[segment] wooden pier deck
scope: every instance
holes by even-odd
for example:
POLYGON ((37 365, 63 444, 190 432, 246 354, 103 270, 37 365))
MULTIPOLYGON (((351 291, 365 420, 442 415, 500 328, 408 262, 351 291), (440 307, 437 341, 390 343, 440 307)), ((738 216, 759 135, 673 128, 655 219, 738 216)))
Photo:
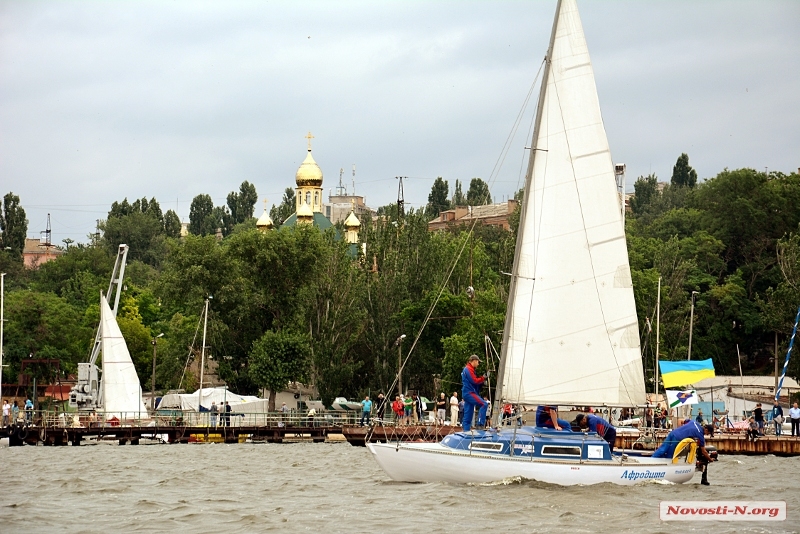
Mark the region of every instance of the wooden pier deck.
POLYGON ((341 427, 325 426, 233 426, 223 427, 195 426, 118 426, 84 427, 22 426, 0 428, 0 438, 9 437, 9 446, 32 445, 60 446, 69 445, 77 446, 89 438, 110 441, 117 441, 120 445, 127 444, 138 445, 142 439, 163 439, 170 443, 179 443, 219 441, 227 443, 237 443, 243 438, 274 443, 281 443, 285 441, 303 441, 324 442, 330 434, 341 434, 341 427))

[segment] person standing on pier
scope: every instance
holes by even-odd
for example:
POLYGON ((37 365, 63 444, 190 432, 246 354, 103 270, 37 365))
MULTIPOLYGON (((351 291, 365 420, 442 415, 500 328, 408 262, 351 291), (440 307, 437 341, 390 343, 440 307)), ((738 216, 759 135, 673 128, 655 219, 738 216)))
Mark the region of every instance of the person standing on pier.
POLYGON ((800 437, 800 409, 796 401, 789 410, 789 414, 791 425, 792 436, 800 437))
POLYGON ((2 423, 3 427, 7 427, 9 424, 10 410, 10 406, 6 400, 3 401, 2 414, 2 423))
POLYGON ((775 427, 775 432, 776 436, 780 436, 782 433, 782 426, 784 418, 783 410, 778 401, 775 399, 772 411, 772 417, 775 427))
POLYGON ((32 402, 30 398, 27 398, 24 406, 27 424, 31 424, 32 423, 32 419, 34 407, 32 402))
POLYGON ((212 402, 212 404, 210 408, 210 415, 211 427, 215 429, 217 425, 217 422, 218 408, 215 402, 212 402))
POLYGON ((757 403, 755 408, 753 412, 754 419, 759 429, 759 435, 762 436, 764 435, 764 419, 762 407, 761 403, 757 403))
POLYGON ((229 403, 226 400, 225 405, 225 415, 224 413, 225 421, 225 426, 228 427, 230 426, 230 420, 232 409, 229 403))
POLYGON ((458 416, 459 408, 459 401, 457 396, 457 392, 453 392, 453 393, 449 400, 450 408, 450 420, 451 426, 457 426, 460 420, 458 416))
POLYGON ((462 426, 464 431, 469 431, 472 426, 476 408, 480 410, 480 414, 478 420, 485 419, 485 412, 487 404, 480 395, 480 391, 487 377, 486 375, 478 377, 475 370, 481 362, 477 355, 473 354, 470 357, 462 372, 462 397, 464 401, 464 413, 462 421, 462 426))
POLYGON ((377 406, 376 417, 383 421, 385 412, 386 404, 387 399, 381 391, 377 398, 377 406))
POLYGON ((370 396, 365 396, 365 400, 361 402, 362 414, 360 425, 362 427, 369 424, 372 408, 372 402, 369 397, 370 396))
POLYGON ((436 402, 437 416, 437 424, 443 424, 445 420, 447 401, 446 397, 444 392, 442 392, 436 402))
POLYGON ((392 409, 396 417, 396 425, 399 425, 401 423, 404 416, 404 406, 403 402, 400 397, 400 395, 396 395, 394 402, 392 404, 392 409))

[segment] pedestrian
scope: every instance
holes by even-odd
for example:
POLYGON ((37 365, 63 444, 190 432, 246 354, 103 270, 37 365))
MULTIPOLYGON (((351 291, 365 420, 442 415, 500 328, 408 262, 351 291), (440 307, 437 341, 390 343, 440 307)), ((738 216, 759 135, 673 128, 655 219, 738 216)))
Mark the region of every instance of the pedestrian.
POLYGON ((703 423, 703 414, 702 410, 699 410, 695 420, 696 420, 697 423, 702 425, 703 423))
POLYGON ((782 425, 784 421, 784 417, 783 410, 778 401, 779 400, 775 400, 772 411, 772 418, 774 423, 776 436, 780 436, 782 433, 782 425))
POLYGON ((420 424, 424 424, 425 420, 425 414, 427 411, 427 403, 423 399, 421 395, 417 394, 415 397, 415 405, 417 420, 420 424))
POLYGON ((377 398, 377 410, 376 415, 379 420, 383 420, 384 419, 386 404, 387 399, 381 391, 377 398))
POLYGON ((229 403, 226 400, 225 405, 225 415, 224 413, 225 421, 225 426, 228 427, 230 426, 230 421, 232 409, 229 403))
POLYGON ((748 441, 757 441, 759 434, 759 429, 758 425, 755 421, 753 415, 748 418, 749 425, 748 423, 747 436, 748 441))
POLYGON ((491 424, 492 407, 489 398, 485 395, 483 398, 486 403, 486 407, 484 416, 483 421, 479 424, 484 427, 491 424))
POLYGON ((31 424, 32 422, 33 412, 34 408, 33 403, 30 398, 26 399, 24 410, 25 409, 26 420, 27 424, 31 424))
POLYGON ((645 416, 646 426, 648 428, 652 428, 653 426, 654 416, 654 412, 652 407, 648 406, 645 412, 645 416))
POLYGON ((280 427, 284 427, 286 423, 288 416, 289 409, 285 402, 283 402, 280 409, 281 419, 279 422, 278 426, 280 427))
POLYGON ((450 422, 451 426, 457 426, 460 420, 459 415, 459 402, 457 392, 453 392, 453 393, 449 400, 450 410, 450 422))
POLYGON ((758 427, 760 436, 764 436, 764 419, 762 407, 761 403, 757 403, 755 408, 753 412, 754 419, 758 427))
POLYGON ((3 400, 2 415, 2 426, 5 427, 9 425, 10 411, 10 406, 7 401, 8 400, 3 400))
POLYGON ((392 410, 395 415, 395 423, 400 424, 404 416, 404 405, 400 395, 396 395, 394 402, 392 404, 392 410))
POLYGON ((210 413, 211 427, 215 429, 217 427, 218 407, 215 402, 212 402, 212 404, 210 408, 210 413))
POLYGON ((20 408, 17 400, 13 400, 13 405, 11 410, 12 414, 11 423, 12 425, 16 425, 18 422, 20 410, 20 408))
POLYGON ((414 400, 411 396, 401 397, 403 398, 404 412, 404 424, 408 426, 411 422, 414 409, 414 400))
POLYGON ((789 410, 789 415, 791 423, 792 436, 800 437, 800 409, 796 401, 789 410))
POLYGON ((361 402, 362 414, 360 424, 362 427, 369 424, 372 408, 372 402, 369 397, 370 396, 365 396, 365 400, 361 402))
POLYGON ((446 413, 447 400, 444 392, 442 392, 436 402, 437 416, 437 424, 444 424, 446 413))

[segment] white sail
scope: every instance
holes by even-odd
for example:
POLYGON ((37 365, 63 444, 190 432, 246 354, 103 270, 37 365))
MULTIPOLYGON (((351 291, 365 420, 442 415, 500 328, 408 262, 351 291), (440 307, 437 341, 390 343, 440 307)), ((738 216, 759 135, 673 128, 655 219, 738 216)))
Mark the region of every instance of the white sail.
POLYGON ((552 53, 540 98, 539 113, 526 186, 526 196, 505 333, 502 398, 529 404, 623 405, 644 404, 645 396, 638 327, 626 243, 611 157, 603 124, 592 68, 575 0, 562 0, 557 14, 551 45, 552 53))
POLYGON ((102 389, 103 408, 106 419, 115 417, 121 420, 128 420, 143 419, 148 417, 148 413, 143 401, 139 379, 126 344, 118 325, 116 319, 105 298, 101 297, 102 389))

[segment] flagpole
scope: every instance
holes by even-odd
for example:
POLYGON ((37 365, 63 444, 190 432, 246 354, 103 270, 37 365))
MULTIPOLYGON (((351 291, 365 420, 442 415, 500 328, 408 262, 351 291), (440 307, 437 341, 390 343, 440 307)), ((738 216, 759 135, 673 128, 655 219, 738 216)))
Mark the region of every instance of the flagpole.
POLYGON ((656 342, 655 365, 655 401, 657 405, 658 403, 657 399, 658 395, 659 366, 660 329, 660 302, 661 280, 659 276, 658 285, 656 317, 656 342))
POLYGON ((800 306, 797 313, 793 330, 784 364, 781 376, 776 389, 775 397, 775 401, 779 403, 780 393, 787 370, 798 326, 798 322, 800 322, 800 306))

